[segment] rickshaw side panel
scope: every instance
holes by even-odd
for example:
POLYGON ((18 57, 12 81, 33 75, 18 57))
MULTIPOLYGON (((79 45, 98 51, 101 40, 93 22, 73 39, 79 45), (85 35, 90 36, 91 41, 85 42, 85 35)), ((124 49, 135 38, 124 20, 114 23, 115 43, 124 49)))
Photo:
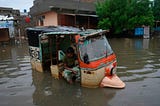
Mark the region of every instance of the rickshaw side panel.
POLYGON ((30 59, 31 63, 32 69, 36 70, 40 72, 43 72, 43 66, 41 61, 40 60, 40 52, 41 52, 39 48, 40 47, 37 47, 29 46, 29 51, 31 59, 31 61, 30 59))
POLYGON ((38 30, 35 28, 36 29, 32 28, 28 28, 26 31, 27 33, 29 48, 29 53, 31 58, 30 62, 31 61, 32 70, 33 69, 37 71, 42 72, 43 72, 43 65, 41 61, 41 57, 40 53, 41 55, 41 50, 39 46, 39 35, 42 31, 43 30, 38 30))

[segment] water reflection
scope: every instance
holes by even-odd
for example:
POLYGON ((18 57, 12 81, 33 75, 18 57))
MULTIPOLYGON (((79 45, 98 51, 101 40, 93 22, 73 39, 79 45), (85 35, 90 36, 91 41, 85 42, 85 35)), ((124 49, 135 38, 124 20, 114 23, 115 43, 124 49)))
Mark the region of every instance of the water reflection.
POLYGON ((150 42, 152 42, 152 40, 150 39, 135 39, 123 38, 125 39, 120 39, 120 42, 124 41, 123 42, 121 46, 128 50, 132 48, 132 49, 136 50, 149 49, 150 42))
POLYGON ((33 103, 36 105, 42 106, 47 105, 47 106, 51 105, 60 106, 96 106, 98 105, 103 106, 107 105, 109 100, 111 100, 114 96, 116 92, 116 91, 108 89, 104 89, 100 88, 96 89, 91 89, 80 87, 80 85, 76 84, 71 85, 62 79, 60 80, 56 80, 51 77, 49 73, 47 73, 43 74, 36 71, 32 71, 33 85, 34 83, 35 89, 35 90, 32 96, 33 98, 33 103))
POLYGON ((143 39, 143 49, 148 49, 149 47, 149 43, 150 39, 143 39))

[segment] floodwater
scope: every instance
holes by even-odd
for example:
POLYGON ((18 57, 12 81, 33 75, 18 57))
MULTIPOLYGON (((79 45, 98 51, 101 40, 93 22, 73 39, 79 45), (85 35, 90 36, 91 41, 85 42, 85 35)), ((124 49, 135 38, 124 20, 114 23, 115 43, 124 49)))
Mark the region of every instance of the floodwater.
POLYGON ((51 74, 48 72, 42 73, 32 70, 30 63, 30 58, 28 52, 28 47, 26 43, 19 45, 14 46, 12 45, 0 45, 0 106, 160 106, 160 38, 156 37, 148 39, 138 39, 120 38, 108 39, 113 49, 117 56, 118 66, 117 75, 126 83, 126 87, 124 89, 102 88, 91 89, 82 87, 78 84, 74 84, 70 85, 63 79, 57 80, 51 77, 51 74))

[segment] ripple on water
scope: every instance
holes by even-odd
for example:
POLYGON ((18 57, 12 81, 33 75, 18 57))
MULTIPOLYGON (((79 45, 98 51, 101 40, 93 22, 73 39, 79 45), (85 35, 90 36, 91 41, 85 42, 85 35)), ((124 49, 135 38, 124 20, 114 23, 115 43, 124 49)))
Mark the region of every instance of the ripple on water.
POLYGON ((2 60, 2 62, 11 62, 13 60, 11 59, 5 59, 7 60, 2 60))
POLYGON ((145 66, 144 64, 144 68, 154 68, 154 65, 150 64, 146 64, 145 66))
POLYGON ((31 61, 29 60, 22 60, 18 62, 22 63, 29 63, 31 61))
POLYGON ((29 57, 25 58, 27 57, 23 58, 17 58, 18 61, 23 63, 24 62, 30 62, 30 58, 29 57))
POLYGON ((16 67, 12 67, 14 68, 5 68, 5 71, 11 71, 19 69, 16 67))
POLYGON ((0 62, 0 65, 7 65, 12 64, 11 61, 9 62, 0 62))
POLYGON ((30 63, 22 63, 24 64, 19 64, 20 67, 28 66, 32 66, 31 65, 30 63))
POLYGON ((121 72, 117 74, 120 75, 122 80, 126 82, 133 82, 142 81, 147 78, 152 78, 155 74, 156 76, 154 77, 157 77, 157 74, 158 70, 151 68, 149 68, 153 66, 151 65, 152 66, 148 65, 147 64, 147 68, 144 67, 143 69, 129 70, 125 71, 127 72, 121 72))
POLYGON ((0 85, 8 83, 9 78, 0 78, 0 85))
POLYGON ((29 70, 31 69, 31 66, 26 66, 28 67, 20 67, 21 72, 22 71, 29 70))
POLYGON ((147 63, 153 63, 155 61, 151 60, 146 60, 147 63))
POLYGON ((149 71, 152 72, 153 68, 147 67, 143 67, 145 68, 132 70, 127 70, 127 72, 130 72, 134 74, 137 73, 144 73, 149 71))
POLYGON ((7 83, 7 81, 0 81, 0 85, 7 83))
POLYGON ((21 63, 29 63, 30 61, 30 57, 26 56, 28 57, 18 58, 16 59, 21 63))
POLYGON ((0 65, 0 69, 3 68, 5 68, 9 66, 7 65, 0 65))
POLYGON ((6 88, 15 88, 23 86, 24 85, 20 85, 16 84, 17 85, 11 85, 6 88))
POLYGON ((142 81, 146 78, 148 77, 133 77, 135 78, 130 78, 130 79, 123 81, 126 82, 135 82, 142 81))
POLYGON ((160 64, 153 64, 156 66, 160 66, 160 64))
POLYGON ((15 74, 11 73, 13 74, 9 74, 8 77, 11 78, 16 78, 22 76, 27 75, 27 73, 22 73, 16 74, 18 73, 15 74))
POLYGON ((117 69, 126 69, 128 67, 124 66, 117 66, 117 69))

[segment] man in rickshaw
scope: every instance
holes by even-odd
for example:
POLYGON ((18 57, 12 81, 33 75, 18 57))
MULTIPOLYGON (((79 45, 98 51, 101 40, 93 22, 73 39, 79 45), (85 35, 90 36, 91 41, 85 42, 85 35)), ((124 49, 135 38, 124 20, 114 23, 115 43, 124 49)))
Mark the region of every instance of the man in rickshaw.
POLYGON ((74 82, 72 81, 79 81, 80 79, 80 71, 78 67, 75 65, 78 63, 77 60, 77 56, 76 56, 73 48, 71 47, 69 47, 66 52, 66 54, 63 60, 64 66, 63 76, 67 81, 68 82, 71 84, 74 82))

